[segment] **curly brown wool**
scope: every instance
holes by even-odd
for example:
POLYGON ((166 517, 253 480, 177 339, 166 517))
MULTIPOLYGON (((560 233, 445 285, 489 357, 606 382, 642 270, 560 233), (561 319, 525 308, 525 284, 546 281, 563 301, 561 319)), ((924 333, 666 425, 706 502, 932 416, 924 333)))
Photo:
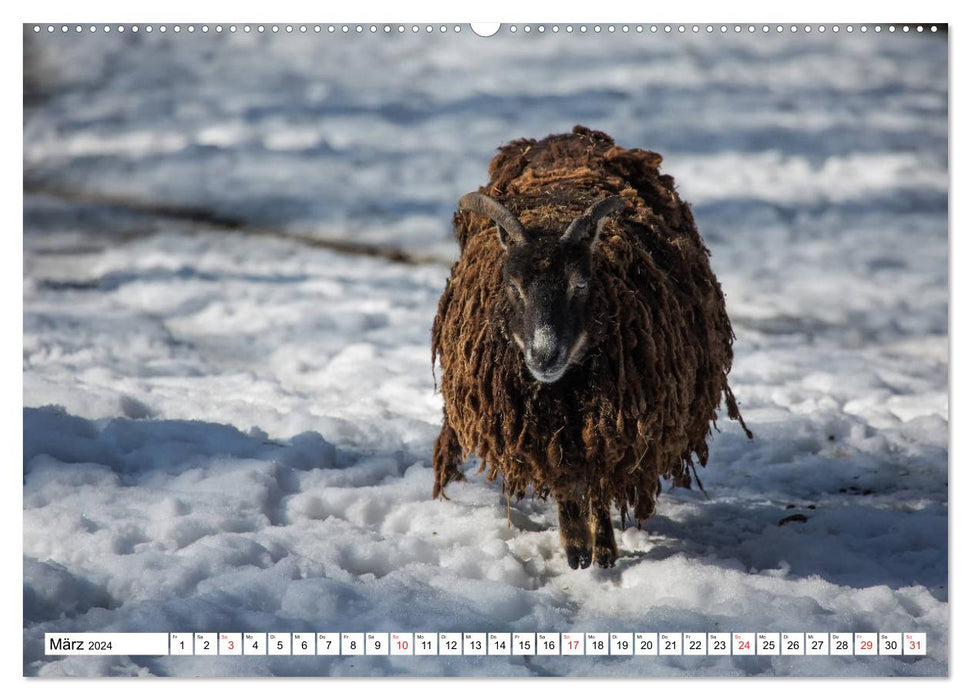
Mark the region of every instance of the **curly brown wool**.
POLYGON ((489 481, 500 477, 504 491, 517 499, 530 492, 543 498, 587 499, 601 508, 617 505, 624 523, 631 517, 639 523, 653 516, 662 478, 690 488, 695 460, 704 467, 708 458, 707 440, 723 396, 730 417, 739 421, 750 438, 726 379, 732 363, 733 334, 722 293, 688 205, 680 200, 671 177, 658 172, 661 156, 648 150, 619 148, 607 134, 578 126, 569 134, 514 141, 502 147, 489 166, 490 182, 478 191, 504 204, 527 229, 560 233, 592 203, 611 195, 621 195, 628 206, 621 216, 607 219, 594 251, 589 306, 589 346, 583 361, 551 385, 535 381, 525 369, 522 354, 510 338, 504 321, 510 314, 502 280, 503 254, 493 220, 467 211, 454 214, 454 228, 461 250, 439 304, 432 335, 432 359, 441 362, 445 423, 434 450, 435 497, 443 496, 448 483, 464 478, 457 466, 471 454, 480 457, 489 481))

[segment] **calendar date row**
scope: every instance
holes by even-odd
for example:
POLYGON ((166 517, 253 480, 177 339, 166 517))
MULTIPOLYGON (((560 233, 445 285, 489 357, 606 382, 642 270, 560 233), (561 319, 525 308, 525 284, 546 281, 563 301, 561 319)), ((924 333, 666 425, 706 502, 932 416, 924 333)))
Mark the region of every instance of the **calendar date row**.
POLYGON ((774 656, 921 656, 926 655, 926 633, 827 632, 441 632, 174 632, 170 633, 117 633, 45 634, 45 651, 48 656, 87 655, 162 655, 227 656, 268 655, 297 656, 503 656, 665 656, 669 655, 774 656))

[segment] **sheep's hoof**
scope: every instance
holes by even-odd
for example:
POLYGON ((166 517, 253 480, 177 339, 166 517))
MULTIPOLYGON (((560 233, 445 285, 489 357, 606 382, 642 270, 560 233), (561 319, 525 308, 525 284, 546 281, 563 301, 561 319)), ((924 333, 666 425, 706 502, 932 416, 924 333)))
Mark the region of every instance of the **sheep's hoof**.
POLYGON ((616 551, 608 548, 596 548, 595 557, 597 564, 602 568, 612 568, 615 566, 617 557, 618 556, 616 551))
POLYGON ((578 547, 567 547, 566 551, 568 563, 571 569, 575 569, 580 568, 585 569, 590 566, 592 558, 590 550, 585 550, 578 547))

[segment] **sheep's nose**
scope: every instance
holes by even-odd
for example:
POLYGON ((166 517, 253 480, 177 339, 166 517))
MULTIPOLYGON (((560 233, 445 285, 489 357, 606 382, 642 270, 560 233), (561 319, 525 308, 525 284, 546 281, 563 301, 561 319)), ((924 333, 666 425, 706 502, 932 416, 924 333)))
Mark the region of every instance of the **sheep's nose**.
POLYGON ((546 369, 556 364, 560 354, 555 334, 549 326, 541 326, 535 332, 527 349, 527 360, 538 369, 546 369))

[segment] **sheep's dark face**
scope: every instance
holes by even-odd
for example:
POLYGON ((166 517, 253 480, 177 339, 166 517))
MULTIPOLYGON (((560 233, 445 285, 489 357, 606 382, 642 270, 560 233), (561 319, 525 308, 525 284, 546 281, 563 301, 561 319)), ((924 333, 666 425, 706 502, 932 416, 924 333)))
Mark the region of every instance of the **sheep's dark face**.
POLYGON ((503 278, 511 308, 510 316, 506 320, 511 337, 523 354, 526 366, 536 380, 543 383, 557 382, 571 365, 581 361, 586 351, 588 317, 587 302, 591 284, 592 254, 606 217, 621 211, 627 206, 621 196, 609 196, 591 205, 562 232, 527 231, 517 217, 501 203, 483 193, 471 192, 459 198, 459 209, 487 216, 495 222, 500 244, 505 251, 503 278))
POLYGON ((539 382, 550 383, 558 381, 571 366, 583 359, 587 343, 587 303, 591 282, 591 247, 588 241, 565 241, 555 237, 538 237, 525 243, 508 246, 504 270, 504 281, 512 312, 506 321, 511 337, 523 354, 526 366, 533 377, 539 382))

